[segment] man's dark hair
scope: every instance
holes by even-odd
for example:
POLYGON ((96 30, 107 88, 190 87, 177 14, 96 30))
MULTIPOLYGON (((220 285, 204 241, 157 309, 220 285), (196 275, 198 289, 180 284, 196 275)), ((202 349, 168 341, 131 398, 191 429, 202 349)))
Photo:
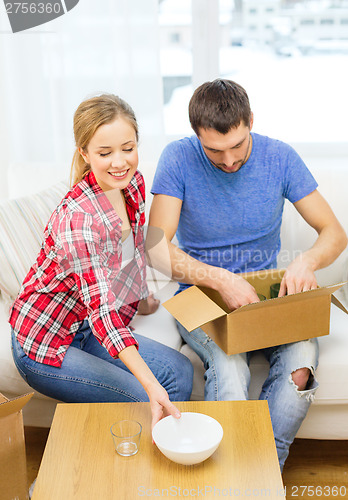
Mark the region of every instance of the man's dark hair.
POLYGON ((251 110, 248 96, 243 87, 233 81, 224 79, 217 79, 211 82, 207 82, 198 87, 195 91, 189 103, 189 117, 192 128, 198 136, 199 129, 213 129, 222 134, 228 133, 232 128, 236 128, 242 123, 248 127, 251 119, 251 110))

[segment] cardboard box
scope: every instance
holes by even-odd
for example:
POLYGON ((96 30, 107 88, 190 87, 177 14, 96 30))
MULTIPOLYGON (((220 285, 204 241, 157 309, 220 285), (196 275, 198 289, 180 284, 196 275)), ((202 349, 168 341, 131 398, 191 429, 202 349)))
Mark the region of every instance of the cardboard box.
POLYGON ((342 283, 292 295, 270 299, 270 285, 281 281, 285 271, 274 269, 243 274, 242 276, 253 285, 257 292, 264 295, 268 300, 244 306, 230 312, 218 292, 208 288, 193 286, 176 295, 162 305, 190 332, 199 326, 228 354, 235 354, 288 343, 329 334, 330 322, 330 307, 331 301, 348 314, 347 310, 332 294, 345 283, 342 283))
POLYGON ((31 398, 33 393, 27 394, 12 400, 9 400, 0 393, 0 487, 1 489, 0 498, 5 500, 24 500, 28 499, 28 491, 26 461, 24 431, 22 413, 22 409, 31 398))

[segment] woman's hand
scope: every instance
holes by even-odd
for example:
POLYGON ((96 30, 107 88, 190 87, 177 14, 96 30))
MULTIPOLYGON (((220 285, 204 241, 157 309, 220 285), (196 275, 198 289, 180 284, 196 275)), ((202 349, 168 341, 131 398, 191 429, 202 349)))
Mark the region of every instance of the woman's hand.
POLYGON ((157 382, 152 383, 146 388, 150 401, 150 405, 152 416, 152 421, 151 428, 152 430, 156 423, 166 416, 171 415, 176 418, 181 418, 181 413, 169 399, 168 395, 165 389, 157 382))
POLYGON ((180 418, 181 414, 179 410, 170 402, 168 395, 166 391, 157 380, 152 372, 138 352, 135 346, 128 346, 119 353, 119 358, 130 370, 142 385, 148 396, 150 401, 150 405, 152 416, 152 427, 165 416, 170 415, 174 416, 176 418, 180 418))
POLYGON ((142 300, 139 302, 137 314, 143 315, 147 315, 152 314, 157 311, 158 308, 160 304, 160 300, 156 299, 153 294, 154 293, 150 293, 150 294, 147 298, 142 300))

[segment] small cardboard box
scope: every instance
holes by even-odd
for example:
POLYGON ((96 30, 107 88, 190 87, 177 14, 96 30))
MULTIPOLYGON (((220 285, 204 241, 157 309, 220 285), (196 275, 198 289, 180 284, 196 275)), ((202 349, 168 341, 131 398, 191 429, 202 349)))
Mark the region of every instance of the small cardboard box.
POLYGON ((242 274, 245 279, 254 286, 257 292, 265 296, 267 300, 260 302, 246 305, 230 312, 217 291, 208 288, 193 286, 174 296, 162 305, 190 332, 199 326, 228 354, 235 354, 322 336, 329 334, 330 320, 330 307, 331 301, 348 314, 347 310, 332 294, 341 287, 344 283, 334 285, 286 296, 270 299, 270 285, 281 281, 285 270, 268 270, 242 274))
POLYGON ((33 393, 27 394, 12 400, 9 400, 0 393, 0 487, 1 489, 0 498, 8 500, 24 500, 28 499, 28 491, 26 461, 24 431, 22 413, 22 409, 31 398, 33 393))

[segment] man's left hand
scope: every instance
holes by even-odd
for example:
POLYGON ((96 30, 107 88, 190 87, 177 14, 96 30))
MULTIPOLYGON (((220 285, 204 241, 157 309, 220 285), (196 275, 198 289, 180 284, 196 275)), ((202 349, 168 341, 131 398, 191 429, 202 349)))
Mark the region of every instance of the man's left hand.
POLYGON ((305 259, 304 255, 300 255, 292 262, 290 264, 286 270, 281 283, 279 294, 278 296, 288 295, 317 288, 318 286, 316 278, 314 272, 311 267, 309 263, 305 259))

